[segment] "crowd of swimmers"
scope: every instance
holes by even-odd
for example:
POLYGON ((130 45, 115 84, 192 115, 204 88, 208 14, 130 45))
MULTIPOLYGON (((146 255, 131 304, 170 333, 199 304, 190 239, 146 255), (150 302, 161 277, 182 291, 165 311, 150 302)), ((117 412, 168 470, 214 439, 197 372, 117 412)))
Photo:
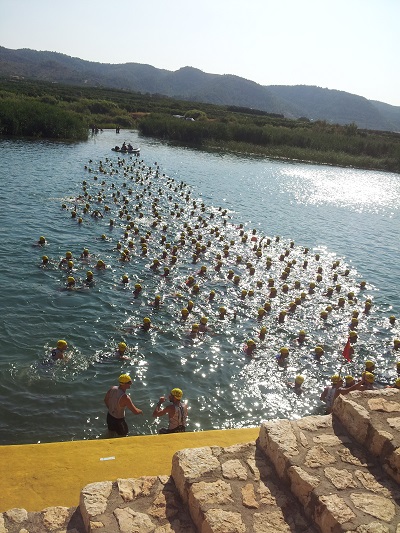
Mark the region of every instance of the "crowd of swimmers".
MULTIPOLYGON (((168 282, 171 288, 169 296, 177 301, 187 300, 178 312, 177 321, 184 324, 188 322, 188 336, 193 339, 212 334, 223 327, 224 322, 235 321, 241 315, 253 319, 252 335, 244 341, 237 341, 248 359, 260 359, 266 348, 266 342, 271 340, 274 328, 281 328, 289 321, 316 295, 323 296, 325 303, 317 312, 321 325, 328 324, 335 311, 341 310, 340 320, 344 323, 344 311, 350 308, 351 314, 344 329, 354 347, 357 343, 361 318, 368 319, 374 303, 368 298, 362 303, 361 292, 366 290, 366 282, 362 281, 343 292, 343 288, 349 285, 350 268, 340 268, 340 261, 322 265, 319 254, 312 255, 307 248, 296 249, 293 242, 285 244, 278 238, 261 237, 255 228, 247 232, 243 224, 230 224, 227 209, 208 208, 199 199, 194 199, 188 186, 160 173, 158 165, 148 167, 138 160, 118 158, 117 162, 108 159, 94 170, 91 163, 84 168, 93 176, 94 192, 87 179, 82 182, 82 191, 69 206, 63 204, 61 208, 70 213, 73 223, 84 224, 88 217, 92 222, 106 227, 96 240, 112 241, 111 232, 120 231, 113 250, 120 265, 128 268, 134 257, 146 261, 146 274, 168 282), (188 275, 174 288, 176 266, 181 268, 189 253, 188 275), (213 308, 214 317, 198 311, 200 297, 209 310, 213 308), (108 180, 123 181, 120 187, 108 180), (213 279, 213 287, 207 287, 207 281, 213 279), (305 273, 312 279, 309 283, 305 281, 305 273), (151 251, 157 256, 148 259, 151 251), (162 201, 167 205, 163 214, 162 201), (218 290, 218 283, 223 284, 223 289, 218 290), (297 272, 298 279, 290 281, 297 272), (100 182, 99 175, 105 178, 100 182)), ((53 260, 47 255, 42 256, 41 266, 58 268, 65 277, 64 290, 73 291, 92 288, 98 281, 97 273, 111 269, 104 260, 89 252, 85 246, 76 258, 69 249, 63 257, 53 260), (84 278, 77 279, 78 270, 85 270, 84 278)), ((121 287, 130 288, 133 298, 141 299, 148 288, 143 280, 132 282, 133 277, 125 272, 120 278, 121 287)), ((146 315, 136 324, 126 324, 123 328, 124 333, 131 333, 138 327, 146 332, 160 328, 146 315)), ((279 348, 275 357, 278 368, 286 365, 293 348, 289 344, 279 348)), ((165 295, 152 293, 149 300, 150 313, 165 305, 165 295)), ((129 359, 126 340, 120 340, 115 350, 115 357, 122 361, 129 359)), ((298 374, 290 385, 298 394, 306 387, 307 376, 298 374)), ((65 340, 52 351, 51 360, 66 359, 65 340)), ((301 329, 293 343, 299 350, 308 343, 307 331, 301 329)), ((313 349, 313 357, 318 362, 328 348, 322 343, 313 349)), ((335 393, 325 392, 323 400, 350 388, 341 384, 338 388, 334 382, 335 393)), ((367 373, 351 386, 366 388, 369 377, 367 373)), ((37 245, 45 248, 48 244, 45 236, 40 236, 37 245)), ((394 351, 400 349, 400 341, 394 339, 394 351)), ((392 315, 389 320, 390 326, 395 326, 396 320, 392 315)))

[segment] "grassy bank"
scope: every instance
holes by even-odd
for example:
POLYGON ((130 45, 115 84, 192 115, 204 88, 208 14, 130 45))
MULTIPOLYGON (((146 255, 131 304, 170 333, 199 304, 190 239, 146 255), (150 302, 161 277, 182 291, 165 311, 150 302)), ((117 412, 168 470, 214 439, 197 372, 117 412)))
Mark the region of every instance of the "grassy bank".
POLYGON ((0 80, 0 134, 15 137, 27 136, 39 138, 80 140, 86 138, 90 127, 107 128, 116 127, 138 129, 142 134, 197 147, 218 149, 244 153, 251 153, 273 158, 296 160, 350 167, 400 172, 400 135, 395 133, 364 130, 359 130, 355 124, 342 126, 321 121, 311 122, 306 118, 294 120, 256 110, 182 101, 157 95, 142 94, 108 89, 87 87, 76 87, 24 80, 0 80))

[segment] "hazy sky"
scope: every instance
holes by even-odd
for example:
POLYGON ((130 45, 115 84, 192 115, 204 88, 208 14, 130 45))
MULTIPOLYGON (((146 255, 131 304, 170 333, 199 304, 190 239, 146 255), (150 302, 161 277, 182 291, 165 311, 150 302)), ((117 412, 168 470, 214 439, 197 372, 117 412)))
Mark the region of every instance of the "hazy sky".
POLYGON ((209 73, 238 75, 264 85, 290 85, 305 84, 341 90, 400 106, 400 0, 203 0, 199 2, 188 0, 118 0, 114 2, 102 0, 0 0, 0 45, 10 49, 26 48, 59 52, 86 60, 107 63, 142 63, 173 71, 185 66, 192 66, 209 73))

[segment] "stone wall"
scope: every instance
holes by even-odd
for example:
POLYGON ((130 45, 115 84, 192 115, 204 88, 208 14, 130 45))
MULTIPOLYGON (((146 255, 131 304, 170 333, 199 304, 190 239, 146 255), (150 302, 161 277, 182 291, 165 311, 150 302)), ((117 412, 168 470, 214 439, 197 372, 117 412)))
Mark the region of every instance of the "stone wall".
POLYGON ((354 392, 335 401, 332 415, 307 417, 297 421, 279 420, 262 423, 258 441, 222 448, 217 446, 181 450, 174 455, 171 476, 145 477, 90 484, 82 490, 79 507, 75 509, 56 507, 46 509, 40 513, 28 513, 22 509, 14 509, 0 515, 0 533, 90 532, 107 533, 304 533, 339 533, 351 531, 358 533, 400 533, 400 492, 398 484, 400 477, 400 391, 388 389, 381 391, 354 392))

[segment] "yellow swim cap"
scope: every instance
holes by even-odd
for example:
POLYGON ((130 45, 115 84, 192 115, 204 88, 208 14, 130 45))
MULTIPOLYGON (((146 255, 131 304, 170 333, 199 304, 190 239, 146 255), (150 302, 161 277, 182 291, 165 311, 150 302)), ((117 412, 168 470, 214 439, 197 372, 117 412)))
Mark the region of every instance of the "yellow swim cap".
POLYGON ((67 251, 65 257, 68 259, 72 258, 72 253, 71 251, 67 251))
POLYGON ((67 347, 67 342, 64 340, 58 340, 57 344, 57 348, 59 348, 59 349, 67 347))
POLYGON ((131 383, 132 381, 132 380, 129 374, 121 374, 119 377, 119 383, 124 384, 131 383))
POLYGON ((219 309, 219 313, 221 314, 225 314, 226 312, 226 308, 224 307, 220 307, 219 309))
POLYGON ((364 379, 369 383, 373 383, 375 378, 373 374, 369 372, 365 372, 364 375, 364 379))
POLYGON ((73 264, 74 264, 72 260, 69 260, 67 264, 69 266, 67 267, 71 269, 73 268, 73 264))
POLYGON ((305 330, 300 330, 298 335, 301 336, 306 336, 306 334, 305 330))
POLYGON ((43 257, 42 255, 42 260, 43 262, 47 262, 48 260, 48 256, 44 255, 43 257))
POLYGON ((135 285, 135 290, 140 290, 142 288, 141 284, 137 283, 135 285))
POLYGON ((334 384, 339 382, 341 378, 340 377, 340 376, 336 374, 331 376, 331 382, 334 383, 334 384))
POLYGON ((125 351, 127 347, 126 343, 122 342, 121 341, 118 345, 119 350, 121 351, 125 351))
POLYGON ((88 277, 93 277, 93 272, 89 270, 88 272, 87 270, 87 277, 90 278, 88 277))
POLYGON ((182 398, 183 394, 182 390, 178 388, 173 388, 175 389, 172 389, 170 394, 176 398, 176 399, 180 400, 182 398))
POLYGON ((374 369, 375 367, 375 365, 373 361, 367 360, 365 363, 366 370, 367 369, 374 369))
POLYGON ((397 378, 395 382, 395 388, 400 388, 400 378, 397 378))
POLYGON ((208 322, 208 318, 204 316, 202 318, 201 316, 200 323, 204 325, 208 322))
POLYGON ((40 236, 39 238, 39 242, 42 243, 46 242, 45 241, 45 237, 44 236, 40 236))
POLYGON ((67 279, 67 283, 70 284, 74 284, 75 282, 75 281, 74 277, 70 276, 67 279))
POLYGON ((289 353, 289 349, 286 347, 281 347, 280 349, 280 353, 283 354, 288 355, 289 353))
POLYGON ((149 317, 145 317, 143 320, 143 323, 146 324, 150 324, 151 322, 150 318, 149 317))
POLYGON ((346 377, 345 375, 345 379, 346 383, 352 383, 350 382, 354 381, 354 377, 350 375, 347 375, 346 377))
POLYGON ((254 346, 256 344, 254 340, 252 339, 248 339, 246 342, 247 345, 250 346, 254 346))
POLYGON ((304 377, 300 375, 297 375, 295 379, 295 383, 300 384, 302 384, 304 381, 304 377))
POLYGON ((319 346, 316 346, 314 351, 316 352, 314 353, 320 354, 324 353, 324 351, 322 347, 318 345, 319 346))
POLYGON ((187 316, 189 313, 188 309, 187 308, 183 308, 181 311, 181 315, 183 316, 187 316))
POLYGON ((192 330, 194 330, 194 331, 198 329, 199 329, 199 324, 196 323, 192 325, 192 330))

